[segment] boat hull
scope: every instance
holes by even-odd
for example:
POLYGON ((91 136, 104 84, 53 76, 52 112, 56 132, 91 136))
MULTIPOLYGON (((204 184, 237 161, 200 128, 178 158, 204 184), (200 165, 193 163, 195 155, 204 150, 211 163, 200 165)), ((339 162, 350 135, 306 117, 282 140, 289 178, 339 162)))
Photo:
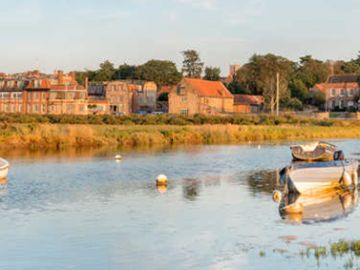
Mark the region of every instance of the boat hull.
POLYGON ((8 175, 10 165, 9 162, 5 160, 0 158, 0 179, 6 179, 8 175))
MULTIPOLYGON (((298 164, 294 165, 290 168, 288 176, 291 183, 287 186, 289 186, 289 191, 295 191, 301 194, 308 193, 312 193, 326 189, 330 189, 342 185, 342 181, 345 171, 350 177, 357 178, 358 162, 356 161, 331 161, 329 162, 316 163, 302 164, 298 164)), ((353 179, 353 183, 357 183, 357 179, 353 179)))

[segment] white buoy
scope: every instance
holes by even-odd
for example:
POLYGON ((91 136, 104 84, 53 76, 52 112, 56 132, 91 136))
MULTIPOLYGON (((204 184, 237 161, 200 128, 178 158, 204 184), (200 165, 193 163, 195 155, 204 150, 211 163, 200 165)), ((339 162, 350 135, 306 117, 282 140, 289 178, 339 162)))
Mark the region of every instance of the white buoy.
POLYGON ((282 199, 282 193, 280 191, 276 190, 273 192, 273 196, 272 197, 274 202, 276 203, 280 203, 282 199))
POLYGON ((168 179, 166 175, 160 174, 162 175, 159 175, 156 179, 156 181, 157 185, 162 186, 166 186, 168 182, 168 179))
POLYGON ((351 186, 353 183, 351 176, 348 174, 350 173, 344 172, 343 177, 343 185, 347 187, 351 186))
POLYGON ((258 150, 261 150, 261 145, 258 145, 258 150))
POLYGON ((116 155, 115 158, 117 160, 122 160, 123 159, 121 155, 116 155))

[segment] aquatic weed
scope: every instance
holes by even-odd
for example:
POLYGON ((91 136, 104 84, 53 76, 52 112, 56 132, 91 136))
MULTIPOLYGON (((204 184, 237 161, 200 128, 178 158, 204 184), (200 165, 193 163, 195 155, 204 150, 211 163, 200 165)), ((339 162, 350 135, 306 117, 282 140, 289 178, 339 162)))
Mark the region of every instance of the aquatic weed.
POLYGON ((331 253, 333 257, 337 257, 339 255, 341 256, 349 252, 350 250, 350 245, 347 241, 341 240, 339 242, 333 243, 331 245, 331 253))

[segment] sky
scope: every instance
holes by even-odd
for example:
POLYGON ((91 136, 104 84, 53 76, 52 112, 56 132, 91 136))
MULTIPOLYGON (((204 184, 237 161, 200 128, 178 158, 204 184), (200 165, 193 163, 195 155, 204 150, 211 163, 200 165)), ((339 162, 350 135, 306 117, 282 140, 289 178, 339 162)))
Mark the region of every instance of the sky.
POLYGON ((224 76, 228 71, 228 66, 233 63, 245 64, 253 54, 275 53, 296 61, 301 56, 309 54, 323 60, 351 59, 356 57, 360 47, 360 36, 357 31, 360 24, 360 0, 198 0, 9 0, 0 0, 0 72, 12 73, 35 69, 51 72, 57 69, 68 71, 75 70, 96 69, 101 62, 109 60, 117 66, 123 63, 134 64, 141 64, 151 59, 164 59, 173 61, 181 68, 182 57, 181 52, 187 49, 195 49, 199 51, 202 59, 206 66, 220 67, 224 76))

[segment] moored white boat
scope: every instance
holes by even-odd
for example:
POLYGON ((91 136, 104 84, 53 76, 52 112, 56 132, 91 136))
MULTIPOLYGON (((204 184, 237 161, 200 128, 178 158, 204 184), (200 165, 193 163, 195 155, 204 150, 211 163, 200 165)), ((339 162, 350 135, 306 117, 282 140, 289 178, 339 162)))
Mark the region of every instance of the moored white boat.
POLYGON ((329 161, 334 159, 334 155, 337 149, 336 146, 325 142, 318 142, 309 144, 301 145, 294 145, 290 147, 292 154, 293 159, 296 161, 329 161))
POLYGON ((0 158, 0 179, 6 179, 7 177, 10 165, 9 162, 4 159, 0 158))
POLYGON ((342 160, 338 161, 334 161, 315 163, 308 163, 294 164, 284 169, 281 176, 284 180, 289 192, 297 192, 301 194, 306 193, 312 193, 323 190, 325 189, 343 185, 347 186, 350 185, 357 185, 358 179, 358 161, 342 160))

